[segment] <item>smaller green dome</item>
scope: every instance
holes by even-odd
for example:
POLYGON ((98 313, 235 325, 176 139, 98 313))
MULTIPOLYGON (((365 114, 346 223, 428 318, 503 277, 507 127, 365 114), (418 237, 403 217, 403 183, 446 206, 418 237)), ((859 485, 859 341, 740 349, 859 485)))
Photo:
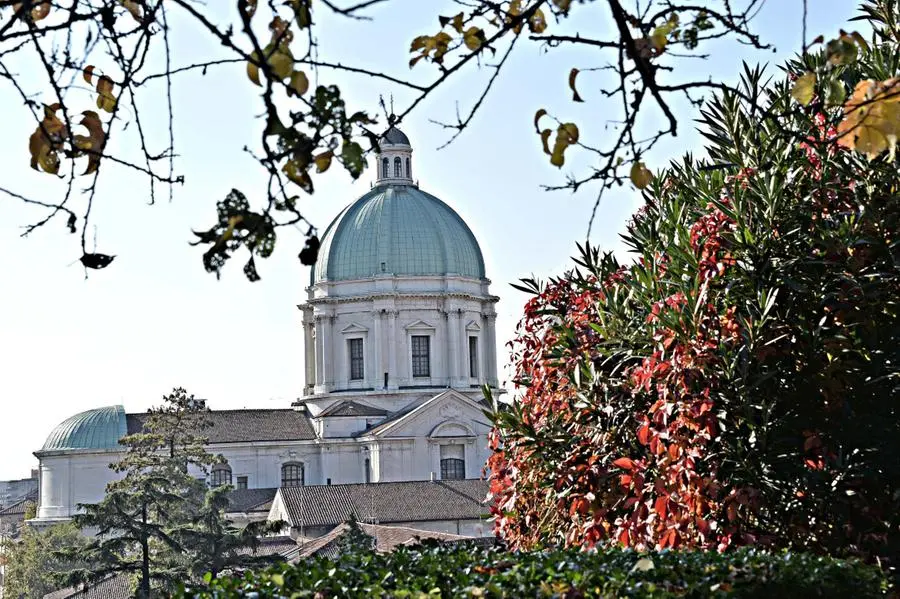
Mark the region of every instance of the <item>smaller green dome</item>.
POLYGON ((116 449, 120 447, 119 440, 127 435, 126 415, 123 406, 110 406, 82 412, 67 419, 55 427, 48 437, 41 451, 97 449, 116 449))

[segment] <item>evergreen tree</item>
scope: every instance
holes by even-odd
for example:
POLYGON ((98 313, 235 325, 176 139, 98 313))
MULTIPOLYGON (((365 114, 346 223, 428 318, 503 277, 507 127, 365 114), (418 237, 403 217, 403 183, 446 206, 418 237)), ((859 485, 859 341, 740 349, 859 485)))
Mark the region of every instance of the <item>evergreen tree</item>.
POLYGON ((97 504, 83 505, 84 513, 75 517, 77 526, 94 531, 96 535, 86 550, 97 567, 70 571, 69 578, 72 582, 95 580, 115 573, 135 573, 137 580, 136 597, 149 598, 154 589, 173 589, 176 583, 210 572, 217 573, 228 567, 249 563, 249 556, 241 548, 252 548, 257 542, 255 534, 268 532, 268 528, 260 526, 238 531, 225 517, 228 487, 208 490, 204 480, 210 466, 223 461, 222 457, 208 453, 202 431, 211 426, 205 401, 194 398, 183 389, 178 388, 165 398, 162 406, 149 410, 141 432, 126 436, 120 442, 128 448, 122 459, 110 466, 124 477, 107 485, 106 497, 97 504))

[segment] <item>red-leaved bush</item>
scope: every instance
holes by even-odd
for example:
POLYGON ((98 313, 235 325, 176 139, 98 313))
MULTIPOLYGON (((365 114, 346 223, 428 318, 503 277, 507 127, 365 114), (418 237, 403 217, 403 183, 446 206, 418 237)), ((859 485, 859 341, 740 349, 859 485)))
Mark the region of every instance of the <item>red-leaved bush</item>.
MULTIPOLYGON (((738 94, 722 94, 704 108, 701 130, 709 141, 707 160, 685 159, 657 177, 645 195, 646 205, 628 225, 625 239, 636 260, 626 266, 590 247, 582 248, 574 270, 545 284, 524 280, 520 288, 533 293, 512 346, 518 391, 509 404, 496 404, 489 467, 498 533, 515 548, 530 548, 554 544, 589 547, 609 541, 640 549, 689 547, 716 550, 746 544, 892 558, 900 549, 900 173, 886 156, 871 161, 837 143, 836 125, 843 113, 818 97, 805 107, 790 99, 790 79, 825 60, 811 55, 806 64, 790 63, 786 81, 765 88, 761 71, 746 68, 738 94)), ((828 69, 816 90, 852 89, 858 80, 894 78, 900 71, 898 44, 882 36, 854 63, 828 69)))

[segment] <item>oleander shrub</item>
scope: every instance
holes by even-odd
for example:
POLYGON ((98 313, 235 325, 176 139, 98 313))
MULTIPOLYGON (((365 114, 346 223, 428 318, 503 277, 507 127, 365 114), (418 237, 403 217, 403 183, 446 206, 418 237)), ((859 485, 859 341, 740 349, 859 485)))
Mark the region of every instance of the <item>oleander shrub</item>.
POLYGON ((640 550, 683 548, 721 551, 743 545, 863 558, 894 567, 900 551, 900 172, 892 157, 900 111, 900 10, 895 2, 868 3, 864 14, 875 31, 872 42, 829 48, 788 63, 778 78, 745 66, 738 92, 720 94, 705 107, 700 129, 709 142, 705 159, 685 158, 657 176, 645 191, 645 204, 628 225, 624 238, 635 260, 625 265, 594 248, 583 247, 572 271, 545 283, 524 280, 519 288, 533 293, 512 345, 518 390, 511 405, 496 403, 489 467, 497 531, 512 548, 589 547, 609 541, 640 550))
POLYGON ((423 548, 402 548, 388 555, 371 552, 347 553, 335 560, 320 558, 308 559, 295 566, 281 565, 240 576, 219 578, 206 587, 184 589, 177 597, 215 598, 246 597, 336 598, 401 597, 546 597, 649 598, 736 597, 778 599, 818 598, 859 599, 884 596, 885 581, 879 569, 862 563, 802 554, 771 554, 747 548, 727 553, 675 551, 642 553, 614 548, 593 551, 563 550, 512 553, 472 546, 446 547, 427 546, 423 548))

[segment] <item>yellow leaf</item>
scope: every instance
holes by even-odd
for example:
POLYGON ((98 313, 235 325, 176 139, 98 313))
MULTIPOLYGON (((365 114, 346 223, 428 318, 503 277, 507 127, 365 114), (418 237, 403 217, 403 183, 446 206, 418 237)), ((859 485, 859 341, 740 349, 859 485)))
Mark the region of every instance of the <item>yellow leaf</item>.
POLYGON ((647 187, 651 181, 653 176, 651 172, 646 167, 643 162, 635 162, 632 166, 630 173, 630 179, 637 189, 643 189, 647 187))
POLYGON ((258 86, 262 86, 259 77, 259 68, 254 61, 258 61, 259 57, 257 53, 253 52, 251 56, 252 61, 247 62, 247 74, 249 79, 258 86))
POLYGON ((547 27, 546 19, 543 12, 538 8, 528 20, 529 28, 533 33, 541 34, 545 31, 547 27))
POLYGON ((550 161, 552 165, 559 167, 563 166, 565 161, 564 152, 571 145, 577 143, 579 136, 579 132, 577 126, 573 123, 563 123, 558 128, 555 142, 551 154, 550 161))
POLYGON ((113 112, 117 101, 112 92, 114 87, 113 81, 107 76, 103 75, 99 79, 96 86, 96 91, 98 92, 97 107, 102 110, 109 112, 113 112))
POLYGON ((900 78, 893 78, 882 82, 871 80, 860 81, 856 86, 852 95, 844 105, 844 117, 837 127, 838 144, 866 155, 871 161, 887 149, 889 153, 889 161, 893 159, 900 127, 900 78))
POLYGON ((32 7, 31 13, 31 17, 33 22, 37 22, 44 19, 49 15, 51 8, 51 2, 47 1, 39 2, 32 7))
POLYGON ((572 68, 569 75, 569 86, 573 93, 573 101, 578 102, 583 102, 583 100, 580 96, 577 90, 575 85, 577 76, 580 70, 576 68, 572 68))
POLYGON ((274 75, 280 80, 284 79, 291 76, 293 72, 294 60, 291 52, 286 46, 281 45, 271 53, 267 61, 274 75))
POLYGON ((329 150, 318 155, 313 158, 317 168, 317 172, 321 173, 327 171, 331 164, 333 155, 333 152, 329 150))
POLYGON ((467 48, 472 51, 478 50, 485 41, 485 36, 483 31, 479 28, 473 26, 466 30, 464 37, 464 42, 467 48))
POLYGON ((791 95, 799 104, 806 106, 811 102, 815 94, 815 87, 817 78, 815 73, 809 72, 797 78, 791 91, 791 95))
POLYGON ((291 77, 290 87, 296 94, 301 96, 307 92, 309 88, 309 81, 306 75, 303 71, 294 71, 291 77))

